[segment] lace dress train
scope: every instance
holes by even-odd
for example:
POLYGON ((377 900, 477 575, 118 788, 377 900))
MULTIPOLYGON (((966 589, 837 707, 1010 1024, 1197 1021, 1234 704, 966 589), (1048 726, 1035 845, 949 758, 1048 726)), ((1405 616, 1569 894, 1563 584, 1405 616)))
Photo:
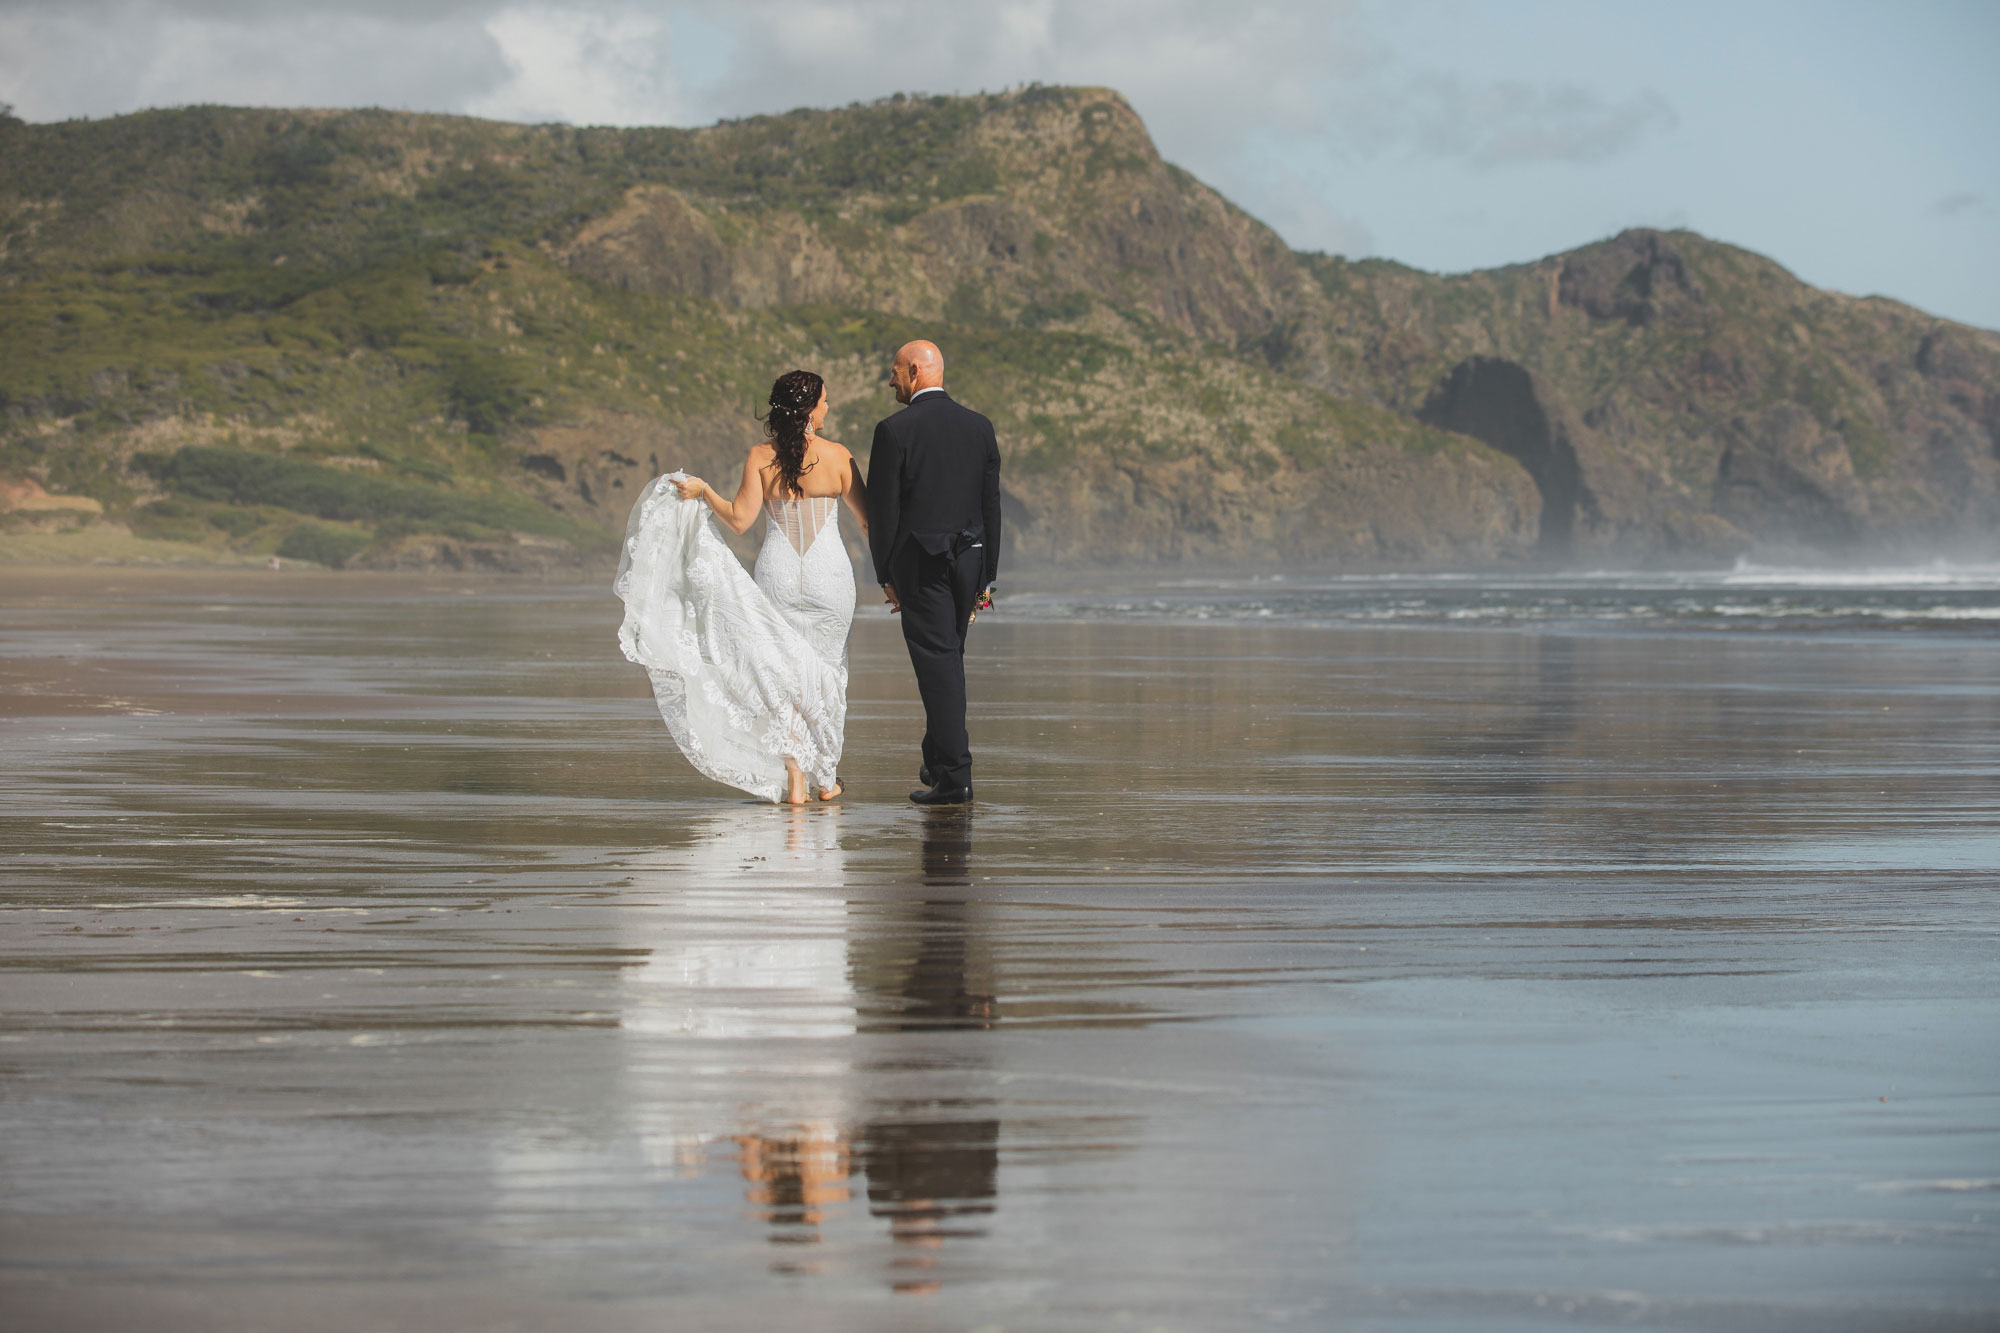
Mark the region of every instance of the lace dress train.
POLYGON ((618 639, 626 657, 647 670, 661 715, 682 753, 705 776, 775 802, 785 795, 789 755, 817 788, 832 785, 843 744, 848 636, 858 593, 853 570, 838 537, 836 496, 771 501, 754 578, 729 549, 704 502, 680 499, 671 483, 684 475, 676 472, 652 481, 634 504, 614 590, 626 607, 618 639))

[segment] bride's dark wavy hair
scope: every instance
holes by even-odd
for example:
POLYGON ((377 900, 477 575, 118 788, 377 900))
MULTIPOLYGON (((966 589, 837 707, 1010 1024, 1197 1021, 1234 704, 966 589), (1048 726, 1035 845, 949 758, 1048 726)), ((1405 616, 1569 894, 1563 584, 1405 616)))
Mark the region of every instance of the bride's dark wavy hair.
POLYGON ((824 388, 823 378, 811 371, 796 369, 784 373, 774 382, 769 399, 769 412, 765 422, 767 434, 775 450, 778 470, 778 491, 798 495, 805 466, 806 433, 811 414, 818 403, 824 388))

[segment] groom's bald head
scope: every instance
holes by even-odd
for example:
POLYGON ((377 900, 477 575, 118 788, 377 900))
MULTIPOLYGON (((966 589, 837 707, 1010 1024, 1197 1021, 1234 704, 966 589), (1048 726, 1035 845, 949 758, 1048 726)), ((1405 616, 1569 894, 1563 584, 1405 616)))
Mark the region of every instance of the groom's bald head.
POLYGON ((936 345, 926 340, 913 340, 899 348, 892 362, 891 380, 898 402, 908 403, 915 394, 925 389, 943 386, 943 355, 936 345))

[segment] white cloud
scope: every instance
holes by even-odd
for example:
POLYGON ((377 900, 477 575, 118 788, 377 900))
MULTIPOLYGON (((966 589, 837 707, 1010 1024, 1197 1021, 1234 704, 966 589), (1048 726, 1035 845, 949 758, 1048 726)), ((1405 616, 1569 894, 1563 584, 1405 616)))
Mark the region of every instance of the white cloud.
POLYGON ((1237 144, 1252 130, 1274 126, 1305 131, 1323 123, 1323 84, 1343 66, 1350 38, 1340 31, 1350 4, 1255 0, 1224 7, 1207 0, 1002 0, 991 4, 945 7, 908 0, 859 0, 835 6, 812 0, 742 0, 703 8, 715 23, 734 23, 743 34, 738 65, 708 91, 713 107, 722 114, 869 99, 894 91, 969 92, 1031 81, 1114 86, 1135 103, 1161 140, 1189 148, 1237 144))
POLYGON ((22 117, 37 120, 111 114, 148 107, 205 103, 300 106, 385 106, 455 111, 506 75, 499 50, 472 13, 448 7, 394 9, 367 4, 350 11, 312 3, 289 6, 165 3, 158 0, 77 0, 65 5, 10 4, 0 9, 0 98, 14 102, 22 117))
POLYGON ((659 14, 633 6, 581 12, 544 4, 502 7, 483 22, 484 31, 497 46, 508 73, 504 82, 467 101, 464 109, 472 114, 510 120, 542 121, 559 120, 579 124, 655 124, 680 122, 688 115, 670 60, 670 26, 659 14))

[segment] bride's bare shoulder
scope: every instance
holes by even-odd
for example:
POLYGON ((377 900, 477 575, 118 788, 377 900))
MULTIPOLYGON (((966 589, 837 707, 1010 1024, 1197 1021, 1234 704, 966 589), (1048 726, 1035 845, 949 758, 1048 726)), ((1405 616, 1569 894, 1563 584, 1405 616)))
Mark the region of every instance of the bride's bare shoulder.
POLYGON ((815 437, 811 443, 806 456, 808 467, 824 463, 831 467, 845 466, 852 462, 852 455, 846 447, 834 441, 815 437))

